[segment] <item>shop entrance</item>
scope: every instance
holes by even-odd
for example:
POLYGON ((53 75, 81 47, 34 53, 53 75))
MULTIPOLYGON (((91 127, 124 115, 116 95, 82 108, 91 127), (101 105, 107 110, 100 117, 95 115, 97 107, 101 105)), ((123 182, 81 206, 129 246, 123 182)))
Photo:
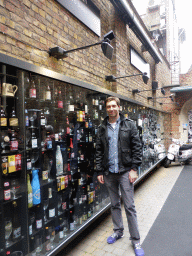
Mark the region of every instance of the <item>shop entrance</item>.
POLYGON ((192 142, 192 109, 188 111, 188 141, 191 142, 192 142))
POLYGON ((192 103, 192 97, 190 100, 186 101, 182 108, 181 109, 179 116, 180 125, 179 128, 180 137, 179 139, 184 142, 192 142, 192 107, 191 109, 192 103))

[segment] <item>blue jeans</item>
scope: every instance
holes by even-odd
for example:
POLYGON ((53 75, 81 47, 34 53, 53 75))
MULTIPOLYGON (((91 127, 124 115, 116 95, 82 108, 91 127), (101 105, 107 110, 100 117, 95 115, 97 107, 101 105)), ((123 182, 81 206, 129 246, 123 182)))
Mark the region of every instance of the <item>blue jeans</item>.
POLYGON ((119 235, 123 234, 124 227, 123 224, 121 208, 120 191, 121 189, 121 194, 126 214, 130 236, 130 241, 131 239, 133 244, 141 242, 140 241, 140 237, 138 228, 137 217, 136 211, 134 203, 134 187, 132 183, 130 183, 129 178, 129 171, 122 173, 115 174, 117 173, 109 173, 109 175, 104 175, 104 178, 105 184, 108 190, 111 201, 112 207, 111 206, 112 219, 114 227, 114 232, 118 233, 119 235))

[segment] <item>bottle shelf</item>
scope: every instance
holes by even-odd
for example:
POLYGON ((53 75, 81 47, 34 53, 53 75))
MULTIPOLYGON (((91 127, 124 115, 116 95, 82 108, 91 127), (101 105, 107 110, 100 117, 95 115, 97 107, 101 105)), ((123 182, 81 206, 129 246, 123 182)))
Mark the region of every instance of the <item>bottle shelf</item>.
POLYGON ((4 248, 9 249, 15 245, 21 242, 24 238, 24 236, 20 236, 22 237, 16 241, 10 241, 10 244, 6 247, 4 248))
POLYGON ((38 203, 40 204, 36 204, 30 207, 27 208, 30 210, 36 208, 37 206, 42 204, 42 202, 38 203))
POLYGON ((17 196, 15 199, 10 198, 12 199, 10 199, 5 201, 4 199, 3 203, 5 205, 11 203, 14 201, 18 200, 22 198, 22 195, 17 196))
POLYGON ((43 228, 42 228, 38 230, 33 230, 32 234, 29 235, 30 237, 35 236, 41 232, 42 232, 43 228))
POLYGON ((10 77, 16 79, 18 79, 17 76, 5 73, 0 73, 0 76, 3 77, 3 76, 10 77))
POLYGON ((54 179, 49 180, 51 181, 43 180, 41 178, 40 182, 40 186, 43 186, 51 184, 54 182, 54 179))
MULTIPOLYGON (((88 190, 82 192, 87 186, 92 178, 85 178, 84 184, 79 184, 79 175, 84 172, 89 162, 89 168, 94 165, 90 156, 91 143, 93 143, 93 135, 94 118, 92 121, 92 102, 86 103, 87 100, 84 94, 76 99, 77 93, 75 87, 72 89, 71 85, 63 86, 55 80, 51 84, 45 77, 32 74, 27 74, 27 71, 23 71, 25 75, 19 79, 24 79, 24 87, 19 84, 18 89, 14 97, 0 95, 2 108, 1 113, 1 117, 7 118, 7 120, 1 119, 2 124, 12 122, 17 120, 9 120, 9 116, 17 118, 19 126, 14 129, 16 133, 8 133, 10 127, 0 127, 0 130, 9 135, 12 142, 17 139, 19 143, 19 147, 17 151, 10 151, 6 140, 4 143, 5 147, 0 150, 1 153, 0 164, 9 162, 5 161, 7 157, 12 155, 21 154, 21 170, 3 175, 1 172, 0 177, 2 181, 0 192, 0 210, 2 213, 2 219, 7 215, 12 218, 18 214, 18 217, 21 227, 23 238, 19 240, 19 245, 12 243, 10 252, 20 247, 24 256, 29 255, 32 251, 35 252, 34 244, 36 243, 36 238, 42 238, 43 243, 46 241, 46 227, 55 227, 56 235, 54 246, 55 249, 59 243, 64 243, 65 239, 78 229, 82 229, 80 222, 73 230, 69 230, 66 237, 59 239, 60 220, 65 218, 69 227, 72 219, 82 211, 85 205, 88 212, 88 201, 83 198, 88 195, 88 190), (4 194, 6 192, 6 180, 11 181, 15 176, 21 184, 17 198, 4 201, 4 194), (48 221, 45 224, 44 217, 44 204, 47 199, 48 203, 47 214, 48 221), (35 214, 35 223, 33 221, 33 233, 29 235, 29 230, 31 219, 35 214), (81 141, 75 141, 78 131, 84 133, 81 141), (41 201, 39 204, 35 204, 28 208, 28 199, 31 205, 31 194, 34 204, 36 199, 41 201), (38 230, 35 229, 36 223, 42 218, 42 228, 38 230), (17 204, 18 210, 16 214, 12 212, 13 200, 17 204), (46 170, 50 169, 49 176, 50 180, 41 178, 47 178, 46 170), (57 170, 64 173, 57 176, 57 170), (52 100, 47 100, 51 92, 52 100), (70 158, 71 154, 80 158, 70 158), (57 151, 58 146, 60 149, 59 158, 57 151), (39 182, 34 182, 34 175, 39 182), (90 134, 92 141, 88 140, 90 134), (24 94, 28 97, 21 98, 24 94), (86 114, 84 111, 84 105, 86 109, 86 114), (35 175, 33 170, 37 170, 35 175), (49 219, 49 215, 54 217, 49 219), (34 188, 37 183, 37 189, 34 188), (57 207, 60 202, 60 208, 57 207)), ((0 234, 0 247, 5 249, 5 230, 2 230, 2 234, 0 234)), ((38 255, 51 255, 52 250, 45 251, 45 244, 43 244, 43 251, 38 255)), ((17 81, 13 75, 9 80, 12 85, 17 81)), ((36 224, 41 227, 40 221, 36 224)), ((0 73, 0 77, 6 75, 0 73)), ((95 195, 97 189, 95 185, 95 195)), ((85 224, 86 220, 81 223, 85 224)))
POLYGON ((2 150, 1 153, 1 155, 5 156, 6 155, 14 155, 21 154, 25 151, 21 150, 10 151, 8 150, 2 150))
MULTIPOLYGON (((12 96, 2 95, 1 93, 0 97, 4 98, 5 99, 12 99, 17 100, 20 99, 16 96, 12 96)), ((8 106, 7 104, 6 106, 8 106)))

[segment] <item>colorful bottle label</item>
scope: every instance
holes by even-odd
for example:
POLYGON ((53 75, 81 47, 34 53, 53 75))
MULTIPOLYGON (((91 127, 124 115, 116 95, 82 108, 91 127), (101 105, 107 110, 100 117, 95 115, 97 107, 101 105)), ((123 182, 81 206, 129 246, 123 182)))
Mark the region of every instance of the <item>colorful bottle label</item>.
POLYGON ((33 195, 34 199, 39 200, 40 198, 40 189, 38 189, 38 191, 37 189, 33 195))
POLYGON ((42 227, 42 219, 38 220, 36 220, 36 229, 41 229, 42 227))
MULTIPOLYGON (((11 199, 11 193, 10 189, 6 189, 8 190, 4 190, 4 200, 6 201, 11 199)), ((8 182, 8 184, 9 184, 9 183, 8 182)))
POLYGON ((70 223, 70 231, 73 231, 75 228, 74 222, 70 223))
POLYGON ((34 88, 32 89, 30 89, 29 92, 29 97, 32 98, 36 98, 36 89, 34 88))
POLYGON ((92 142, 92 136, 93 135, 89 134, 89 142, 92 142))
POLYGON ((69 113, 70 112, 74 112, 74 105, 69 105, 68 108, 69 113))
POLYGON ((0 118, 0 125, 3 126, 7 126, 7 118, 0 118))
POLYGON ((48 195, 49 199, 52 198, 52 188, 48 188, 48 195))
POLYGON ((8 172, 8 158, 9 157, 6 156, 2 157, 2 172, 3 174, 7 174, 8 172))
POLYGON ((9 118, 9 125, 12 126, 18 126, 18 118, 9 118))
POLYGON ((63 230, 59 232, 59 239, 63 239, 64 238, 64 234, 63 230))
POLYGON ((18 141, 11 141, 10 144, 10 149, 11 151, 18 150, 18 141))
POLYGON ((37 139, 32 139, 32 148, 37 148, 37 139))
POLYGON ((42 171, 42 180, 47 180, 48 178, 48 171, 42 171))
POLYGON ((41 121, 41 126, 45 126, 45 118, 42 118, 41 121))
POLYGON ((28 196, 28 206, 31 207, 33 206, 33 197, 32 193, 29 193, 28 196))
POLYGON ((55 217, 55 208, 51 209, 49 209, 49 218, 51 218, 55 217))
MULTIPOLYGON (((50 241, 47 241, 46 244, 45 249, 46 251, 50 251, 51 249, 51 245, 50 241)), ((47 240, 47 237, 46 238, 47 240)), ((50 239, 50 238, 49 237, 49 239, 50 239)))
POLYGON ((25 125, 28 126, 29 126, 29 117, 27 116, 25 116, 25 125))
POLYGON ((51 100, 51 91, 46 91, 45 98, 47 100, 51 100))
POLYGON ((32 166, 32 164, 30 160, 28 163, 27 161, 27 170, 31 170, 32 166))
POLYGON ((63 101, 58 101, 58 108, 63 108, 63 101))
POLYGON ((16 156, 15 154, 15 161, 16 171, 18 171, 22 169, 21 160, 21 154, 17 154, 16 156))
POLYGON ((52 149, 52 140, 48 140, 47 143, 47 149, 52 149))
POLYGON ((29 235, 32 235, 32 225, 30 225, 29 228, 29 235))
POLYGON ((13 229, 13 239, 18 239, 21 235, 21 227, 17 227, 19 228, 13 229))
POLYGON ((36 205, 40 203, 41 201, 40 185, 38 173, 38 170, 34 169, 36 170, 32 170, 32 181, 31 183, 33 195, 33 204, 36 205))
POLYGON ((67 206, 67 203, 66 202, 62 202, 62 209, 63 211, 66 210, 67 206))
POLYGON ((16 170, 15 155, 10 155, 12 156, 8 156, 8 172, 11 173, 16 171, 16 170))

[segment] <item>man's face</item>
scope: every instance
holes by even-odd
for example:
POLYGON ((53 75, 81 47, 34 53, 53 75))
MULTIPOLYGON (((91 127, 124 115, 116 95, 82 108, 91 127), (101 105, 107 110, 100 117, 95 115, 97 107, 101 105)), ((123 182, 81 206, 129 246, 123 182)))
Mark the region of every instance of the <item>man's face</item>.
POLYGON ((106 110, 109 117, 110 118, 120 117, 119 116, 119 112, 120 108, 117 104, 115 100, 113 100, 111 101, 106 103, 106 110))

